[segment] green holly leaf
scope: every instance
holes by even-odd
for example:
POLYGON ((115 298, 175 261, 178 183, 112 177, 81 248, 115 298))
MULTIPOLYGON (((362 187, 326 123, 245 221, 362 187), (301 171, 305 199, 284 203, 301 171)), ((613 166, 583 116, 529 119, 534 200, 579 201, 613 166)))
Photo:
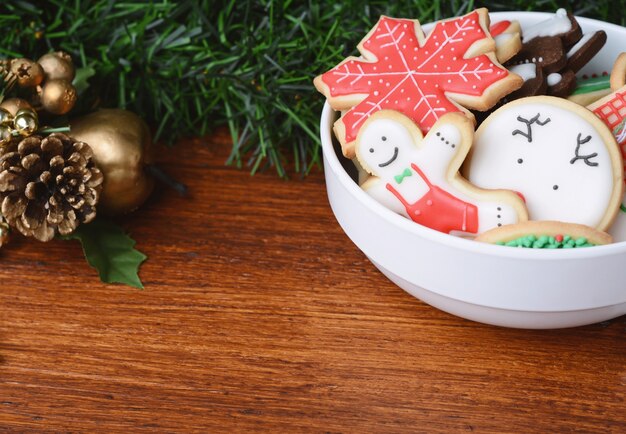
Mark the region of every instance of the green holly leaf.
POLYGON ((81 242, 86 259, 91 266, 97 269, 102 283, 122 283, 136 288, 143 289, 143 285, 138 276, 138 268, 147 256, 135 249, 135 241, 125 233, 123 229, 110 221, 97 219, 88 224, 80 225, 74 233, 63 238, 66 239, 75 239, 81 242))

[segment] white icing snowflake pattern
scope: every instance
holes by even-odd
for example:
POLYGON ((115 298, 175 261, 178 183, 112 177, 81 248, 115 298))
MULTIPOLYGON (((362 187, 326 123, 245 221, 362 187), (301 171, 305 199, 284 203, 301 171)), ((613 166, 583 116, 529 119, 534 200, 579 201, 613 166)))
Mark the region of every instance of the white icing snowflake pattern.
POLYGON ((366 94, 365 98, 349 110, 341 119, 345 127, 345 137, 339 139, 347 143, 354 141, 363 122, 375 112, 385 109, 397 110, 408 116, 426 133, 444 113, 459 111, 459 107, 448 99, 447 93, 481 97, 489 87, 508 76, 508 72, 484 54, 465 59, 464 55, 473 44, 487 37, 480 23, 479 10, 465 16, 437 23, 428 37, 424 41, 419 25, 416 21, 382 17, 374 29, 359 46, 364 59, 350 58, 321 76, 330 91, 329 99, 336 97, 366 94))

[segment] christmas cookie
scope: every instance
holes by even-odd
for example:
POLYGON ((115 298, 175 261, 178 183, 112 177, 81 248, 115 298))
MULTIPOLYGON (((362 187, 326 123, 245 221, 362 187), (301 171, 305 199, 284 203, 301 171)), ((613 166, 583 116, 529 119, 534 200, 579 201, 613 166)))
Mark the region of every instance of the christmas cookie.
POLYGON ((577 78, 575 89, 567 99, 580 105, 586 106, 611 93, 610 77, 607 73, 603 75, 594 77, 577 78))
POLYGON ((615 220, 611 226, 608 231, 616 242, 626 241, 626 193, 622 199, 622 202, 618 214, 615 220))
POLYGON ((527 220, 527 212, 521 199, 513 192, 500 190, 487 191, 471 185, 459 175, 458 170, 472 144, 473 128, 471 120, 459 113, 450 113, 441 117, 425 137, 411 119, 398 112, 383 110, 372 115, 361 128, 356 144, 356 155, 362 167, 372 175, 362 186, 365 191, 386 207, 420 224, 439 231, 456 235, 475 235, 495 227, 527 220))
POLYGON ((516 100, 503 106, 488 117, 477 130, 472 149, 464 168, 464 173, 471 183, 483 188, 501 188, 513 190, 524 196, 531 220, 554 220, 582 224, 604 231, 608 228, 618 211, 623 189, 622 157, 611 132, 601 121, 585 108, 561 98, 540 96, 516 100))
POLYGON ((606 233, 584 225, 552 221, 528 221, 522 223, 495 228, 478 236, 475 241, 514 247, 541 249, 568 249, 603 245, 612 243, 612 237, 606 233))
POLYGON ((626 53, 621 53, 617 58, 614 64, 610 76, 605 72, 600 76, 588 78, 584 78, 578 81, 576 89, 568 99, 582 105, 587 106, 610 94, 614 91, 617 91, 626 85, 626 53))
POLYGON ((591 104, 587 108, 597 115, 610 129, 613 133, 617 142, 621 147, 623 156, 626 158, 626 86, 623 87, 591 104))
POLYGON ((582 36, 582 31, 575 18, 563 8, 557 10, 553 16, 532 26, 523 29, 523 43, 526 44, 536 39, 544 37, 560 37, 564 47, 569 48, 578 42, 582 36))
POLYGON ((507 97, 508 100, 513 100, 521 97, 545 94, 555 85, 559 84, 561 88, 565 87, 572 92, 575 86, 575 78, 573 74, 569 74, 565 77, 559 72, 566 66, 567 62, 561 39, 558 37, 544 37, 540 38, 536 38, 524 44, 522 50, 510 61, 509 70, 514 71, 518 68, 523 67, 536 66, 537 72, 531 76, 525 75, 527 79, 519 91, 507 97), (535 82, 542 80, 541 86, 535 82), (529 82, 528 79, 535 80, 529 82))
MULTIPOLYGON (((606 41, 606 33, 602 31, 593 32, 583 35, 580 27, 574 17, 563 9, 559 9, 553 17, 524 30, 523 44, 520 52, 508 62, 509 70, 513 66, 534 63, 541 71, 545 81, 545 91, 535 83, 526 82, 522 87, 522 91, 508 97, 509 101, 520 97, 544 94, 562 97, 568 97, 576 88, 576 80, 575 75, 604 45, 606 41)), ((537 81, 538 73, 533 78, 537 81)))
POLYGON ((590 61, 602 48, 606 44, 607 36, 604 31, 597 31, 595 32, 585 33, 581 38, 574 46, 570 48, 566 54, 567 62, 565 69, 576 73, 590 61))
POLYGON ((505 95, 522 85, 521 78, 508 72, 497 60, 494 53, 495 43, 489 35, 487 9, 478 9, 464 16, 437 22, 429 34, 425 37, 418 20, 398 19, 383 16, 357 47, 362 57, 349 57, 329 71, 317 77, 314 81, 316 88, 327 97, 329 104, 336 110, 345 110, 343 116, 335 122, 334 131, 342 146, 344 155, 351 158, 354 154, 355 141, 361 128, 369 117, 381 110, 396 110, 407 116, 425 133, 446 113, 461 112, 472 118, 467 108, 487 110, 505 95))
MULTIPOLYGON (((611 130, 619 146, 624 162, 624 170, 626 170, 626 84, 624 84, 626 76, 626 53, 622 53, 618 58, 613 68, 610 78, 610 82, 611 88, 616 87, 622 84, 622 87, 590 105, 587 108, 593 111, 611 130)), ((626 241, 626 195, 622 200, 618 214, 616 219, 609 231, 616 241, 626 241)))
POLYGON ((493 37, 496 45, 496 57, 500 63, 504 63, 516 54, 522 48, 521 35, 521 30, 519 22, 504 20, 492 24, 489 29, 492 37, 493 37))
POLYGON ((541 95, 546 94, 548 85, 542 69, 536 64, 531 62, 512 66, 509 67, 509 71, 514 73, 523 78, 524 82, 523 86, 503 99, 503 103, 513 100, 529 96, 541 95))
POLYGON ((593 58, 600 50, 606 42, 607 37, 605 31, 598 31, 596 32, 584 34, 580 40, 566 53, 567 62, 564 68, 557 73, 551 73, 547 78, 548 89, 546 94, 561 97, 568 97, 576 88, 576 79, 575 74, 593 58))
POLYGON ((610 86, 613 91, 617 90, 621 88, 626 85, 626 53, 621 53, 617 58, 612 69, 610 77, 610 86))
POLYGON ((566 50, 575 44, 582 36, 582 32, 575 18, 563 9, 559 9, 552 17, 523 30, 522 49, 507 64, 511 65, 529 63, 534 63, 540 67, 546 76, 552 73, 558 72, 567 65, 566 50))

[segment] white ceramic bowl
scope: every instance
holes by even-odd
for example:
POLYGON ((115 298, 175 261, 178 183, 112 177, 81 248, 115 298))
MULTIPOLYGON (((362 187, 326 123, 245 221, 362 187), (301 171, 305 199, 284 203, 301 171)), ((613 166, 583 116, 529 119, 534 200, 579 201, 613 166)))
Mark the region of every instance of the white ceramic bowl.
MULTIPOLYGON (((347 235, 383 274, 410 294, 439 309, 472 320, 502 326, 522 328, 557 328, 578 326, 598 322, 626 314, 626 242, 584 249, 560 250, 537 250, 508 248, 480 243, 447 235, 416 224, 383 207, 361 190, 344 168, 332 141, 332 124, 337 116, 327 103, 321 117, 321 133, 328 198, 336 218, 347 235)), ((626 48, 626 28, 586 18, 577 18, 584 31, 605 30, 608 36, 607 45, 579 74, 610 71, 615 57, 626 48)), ((505 19, 519 20, 523 28, 552 16, 548 13, 510 12, 491 14, 492 22, 505 19)))

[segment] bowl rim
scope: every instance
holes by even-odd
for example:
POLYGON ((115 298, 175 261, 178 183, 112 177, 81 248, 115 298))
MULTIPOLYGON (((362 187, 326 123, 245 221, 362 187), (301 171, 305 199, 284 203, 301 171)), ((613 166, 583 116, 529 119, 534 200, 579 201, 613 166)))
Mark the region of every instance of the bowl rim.
MULTIPOLYGON (((606 245, 582 249, 564 249, 546 250, 511 248, 479 242, 443 233, 415 223, 383 206, 361 189, 348 174, 342 166, 334 150, 331 133, 333 121, 336 113, 326 101, 323 108, 320 123, 320 133, 323 155, 328 165, 343 187, 347 189, 350 194, 354 196, 370 211, 389 223, 416 236, 470 253, 524 260, 554 260, 595 258, 609 256, 617 254, 626 254, 626 241, 618 242, 606 245)), ((491 18, 519 19, 520 17, 547 18, 554 14, 549 12, 534 12, 513 11, 509 12, 494 12, 489 14, 491 18)), ((588 24, 610 28, 614 31, 623 33, 626 37, 626 28, 621 26, 589 18, 575 17, 581 25, 588 24)), ((423 30, 428 31, 434 23, 423 24, 423 30)))

